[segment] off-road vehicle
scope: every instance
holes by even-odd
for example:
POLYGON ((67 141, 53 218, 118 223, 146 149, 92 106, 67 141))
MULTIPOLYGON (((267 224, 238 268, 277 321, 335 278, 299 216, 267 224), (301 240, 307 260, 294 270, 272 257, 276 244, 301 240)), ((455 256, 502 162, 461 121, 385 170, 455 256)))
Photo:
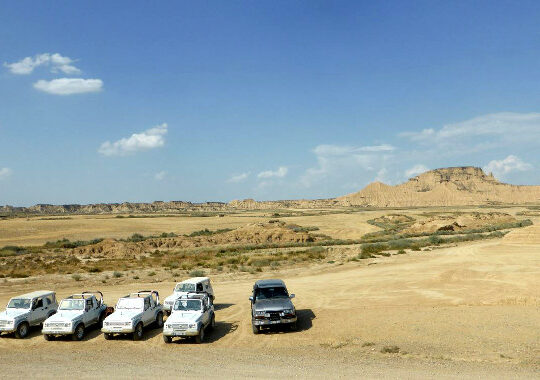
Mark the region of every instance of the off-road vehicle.
POLYGON ((83 339, 85 334, 85 330, 92 326, 97 324, 101 327, 105 318, 112 310, 103 301, 103 295, 100 291, 94 292, 85 291, 79 294, 74 294, 62 300, 59 305, 57 313, 48 318, 43 324, 42 332, 44 336, 45 340, 51 340, 54 336, 65 335, 71 335, 73 340, 79 341, 83 339))
POLYGON ((254 284, 252 297, 250 297, 252 313, 252 326, 254 334, 258 334, 262 328, 280 325, 287 325, 294 331, 297 327, 297 318, 295 308, 291 300, 296 295, 288 293, 285 283, 282 280, 272 279, 258 281, 254 284))
POLYGON ((102 329, 105 339, 108 340, 115 334, 131 334, 134 340, 140 340, 143 336, 143 329, 148 326, 154 324, 159 328, 163 327, 163 313, 162 306, 159 302, 159 295, 157 291, 147 290, 143 290, 125 296, 119 299, 116 305, 115 310, 112 314, 105 318, 102 329))
POLYGON ((58 306, 55 292, 51 291, 37 291, 11 298, 7 305, 6 310, 0 313, 0 334, 4 332, 10 333, 14 331, 16 338, 24 338, 28 335, 31 326, 37 326, 43 323, 45 320, 56 312, 58 306))
POLYGON ((206 293, 210 298, 213 303, 215 298, 212 286, 209 277, 195 277, 183 281, 177 284, 173 290, 173 294, 167 297, 164 302, 164 310, 166 313, 170 313, 177 299, 183 296, 187 296, 194 293, 198 294, 202 294, 206 293))
POLYGON ((215 318, 214 307, 211 298, 205 294, 191 294, 182 297, 176 300, 171 313, 164 325, 163 332, 163 338, 166 343, 170 343, 173 337, 194 337, 197 343, 203 342, 206 329, 215 327, 215 318))

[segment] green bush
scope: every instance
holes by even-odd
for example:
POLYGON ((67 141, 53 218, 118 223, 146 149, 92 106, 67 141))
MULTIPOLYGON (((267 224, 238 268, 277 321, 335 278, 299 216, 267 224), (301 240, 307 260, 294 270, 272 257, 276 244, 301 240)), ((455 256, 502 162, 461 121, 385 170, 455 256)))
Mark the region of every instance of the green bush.
POLYGON ((189 275, 192 277, 201 277, 205 276, 205 272, 202 270, 194 270, 189 273, 189 275))
POLYGON ((124 275, 120 272, 116 271, 113 272, 113 277, 116 278, 120 278, 124 275))

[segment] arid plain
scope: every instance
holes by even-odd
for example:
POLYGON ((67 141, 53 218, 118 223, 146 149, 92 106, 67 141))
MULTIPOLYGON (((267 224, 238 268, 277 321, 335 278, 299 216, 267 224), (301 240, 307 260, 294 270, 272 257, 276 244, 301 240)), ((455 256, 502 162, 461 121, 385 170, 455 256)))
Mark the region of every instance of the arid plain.
MULTIPOLYGON (((107 238, 91 249, 84 246, 18 255, 16 261, 30 254, 42 255, 51 260, 60 255, 79 256, 79 260, 61 272, 44 272, 28 267, 29 273, 16 279, 5 274, 0 282, 0 303, 5 304, 11 296, 39 288, 54 289, 60 297, 86 289, 103 290, 107 303, 113 305, 121 295, 139 289, 157 289, 163 297, 170 293, 174 285, 198 269, 211 277, 216 291, 217 327, 205 344, 182 343, 165 346, 157 329, 148 331, 141 342, 119 339, 105 341, 101 333, 92 330, 83 342, 60 341, 46 342, 37 330, 26 341, 7 336, 0 339, 4 375, 28 376, 75 373, 85 377, 100 375, 122 377, 159 375, 165 377, 188 376, 200 378, 216 375, 231 377, 246 376, 264 378, 279 376, 326 377, 473 377, 530 378, 540 376, 540 216, 536 207, 515 206, 511 207, 460 207, 356 210, 347 209, 240 211, 213 216, 105 215, 35 216, 0 219, 0 246, 35 247, 64 238, 74 241, 107 238), (427 228, 441 216, 462 220, 470 215, 487 215, 487 226, 494 217, 505 221, 529 219, 533 224, 520 227, 506 224, 490 228, 502 234, 455 241, 433 240, 430 235, 412 236, 413 243, 426 236, 434 241, 398 250, 391 247, 365 255, 366 236, 381 234, 392 215, 398 215, 410 232, 419 226, 427 228), (299 332, 274 332, 255 336, 251 332, 248 296, 256 278, 283 278, 293 294, 300 319, 299 332), (247 257, 238 263, 201 261, 182 268, 182 262, 202 253, 206 243, 216 245, 218 241, 200 239, 201 231, 210 231, 209 239, 243 239, 246 233, 248 241, 266 231, 273 244, 231 252, 232 257, 247 257), (160 253, 151 255, 154 259, 169 255, 172 242, 182 253, 161 266, 142 258, 145 252, 132 249, 137 244, 158 244, 160 253), (102 258, 111 248, 118 260, 101 266, 92 256, 98 247, 102 258), (164 233, 176 236, 130 242, 132 234, 159 236, 164 233), (32 366, 17 366, 20 357, 33 362, 32 366), (277 264, 253 259, 277 257, 277 264), (129 255, 118 254, 123 249, 129 250, 129 255), (278 228, 294 232, 292 237, 278 228), (89 269, 94 261, 99 270, 89 269)), ((463 230, 442 237, 470 236, 469 230, 463 230)))

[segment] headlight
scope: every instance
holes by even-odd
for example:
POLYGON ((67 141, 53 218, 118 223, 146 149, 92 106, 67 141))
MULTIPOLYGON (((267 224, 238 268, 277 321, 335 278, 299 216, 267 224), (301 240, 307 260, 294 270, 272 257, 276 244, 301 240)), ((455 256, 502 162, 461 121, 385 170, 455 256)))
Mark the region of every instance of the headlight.
POLYGON ((189 328, 192 329, 193 329, 197 328, 197 324, 189 324, 189 328))
POLYGON ((265 315, 265 311, 255 311, 255 316, 264 317, 265 315))
POLYGON ((284 311, 283 309, 283 314, 289 315, 293 315, 294 314, 294 310, 292 309, 285 309, 284 311))

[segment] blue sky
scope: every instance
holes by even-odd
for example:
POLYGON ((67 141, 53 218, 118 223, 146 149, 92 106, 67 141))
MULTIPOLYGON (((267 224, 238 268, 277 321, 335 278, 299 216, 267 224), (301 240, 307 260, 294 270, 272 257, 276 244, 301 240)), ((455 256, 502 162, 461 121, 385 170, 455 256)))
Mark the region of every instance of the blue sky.
POLYGON ((540 6, 539 2, 345 1, 174 1, 56 2, 4 1, 0 8, 0 204, 22 205, 166 200, 221 201, 251 197, 258 199, 325 198, 350 193, 377 179, 394 185, 426 169, 448 166, 475 165, 494 172, 500 180, 522 184, 540 184, 540 6))

